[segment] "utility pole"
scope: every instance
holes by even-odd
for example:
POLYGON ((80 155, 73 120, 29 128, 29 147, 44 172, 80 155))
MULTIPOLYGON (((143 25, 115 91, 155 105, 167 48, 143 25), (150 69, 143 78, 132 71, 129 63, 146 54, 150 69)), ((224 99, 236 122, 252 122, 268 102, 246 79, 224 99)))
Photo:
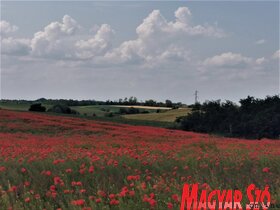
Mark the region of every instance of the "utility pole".
POLYGON ((194 96, 195 94, 195 104, 199 103, 198 102, 198 91, 196 89, 194 96))

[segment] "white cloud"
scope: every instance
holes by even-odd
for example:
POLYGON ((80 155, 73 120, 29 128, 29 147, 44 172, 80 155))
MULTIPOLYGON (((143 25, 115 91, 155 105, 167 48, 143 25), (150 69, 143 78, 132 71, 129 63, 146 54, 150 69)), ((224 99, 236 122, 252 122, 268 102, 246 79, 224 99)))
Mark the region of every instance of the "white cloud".
POLYGON ((248 57, 238 53, 228 52, 207 58, 203 61, 197 66, 199 71, 201 75, 207 78, 219 78, 224 80, 241 79, 248 79, 254 77, 262 76, 271 74, 272 73, 267 71, 267 68, 270 64, 268 59, 264 57, 256 58, 248 57))
POLYGON ((0 22, 0 29, 1 35, 5 35, 11 33, 12 33, 18 30, 18 27, 14 25, 13 25, 10 23, 4 20, 3 20, 1 21, 0 22))
POLYGON ((268 61, 267 60, 267 59, 263 57, 256 59, 255 63, 256 61, 256 64, 260 65, 268 61))
POLYGON ((275 59, 280 59, 280 50, 278 50, 273 54, 272 58, 275 59))
MULTIPOLYGON (((61 21, 52 22, 43 28, 43 30, 36 32, 31 40, 9 38, 5 39, 5 49, 3 53, 18 55, 26 55, 30 50, 30 56, 34 58, 73 61, 79 64, 83 61, 87 60, 91 65, 108 66, 119 64, 127 64, 142 65, 146 67, 151 67, 157 65, 164 65, 169 62, 176 62, 180 61, 185 62, 189 61, 190 57, 190 50, 188 46, 188 40, 192 36, 221 38, 226 34, 216 26, 206 25, 194 25, 192 22, 192 12, 186 7, 179 7, 174 13, 174 21, 169 21, 163 16, 159 10, 155 10, 150 13, 136 29, 137 38, 133 40, 129 40, 125 41, 115 48, 112 48, 115 31, 107 23, 100 26, 94 26, 94 35, 90 34, 79 25, 78 22, 68 15, 64 15, 61 21)), ((6 31, 15 31, 17 28, 6 22, 2 24, 6 31)))
POLYGON ((155 10, 150 13, 147 18, 143 20, 142 24, 137 27, 136 31, 139 37, 145 37, 160 33, 164 34, 181 35, 200 35, 212 37, 216 37, 220 38, 226 35, 224 31, 215 26, 207 25, 201 26, 203 25, 192 25, 191 19, 192 15, 190 11, 187 7, 179 7, 175 12, 174 16, 176 18, 174 22, 171 21, 169 22, 162 16, 159 10, 155 10))
POLYGON ((1 54, 12 55, 26 55, 29 53, 30 49, 30 43, 28 39, 24 39, 18 38, 8 37, 8 35, 13 33, 17 31, 18 29, 18 27, 4 20, 2 20, 1 22, 0 20, 0 25, 1 37, 0 35, 1 41, 1 54))
POLYGON ((175 17, 177 18, 176 22, 180 22, 182 23, 189 24, 191 20, 191 15, 192 17, 191 11, 186 7, 182 7, 178 8, 175 12, 175 17))
POLYGON ((144 62, 145 64, 153 66, 160 62, 164 63, 167 60, 172 60, 176 61, 181 60, 189 60, 188 37, 197 36, 203 36, 220 38, 225 36, 225 33, 220 29, 215 26, 205 25, 206 26, 198 25, 192 25, 191 20, 192 15, 190 11, 187 7, 180 7, 175 12, 175 21, 167 21, 165 17, 161 14, 159 10, 155 10, 150 13, 136 29, 137 37, 136 39, 123 42, 119 47, 106 54, 104 58, 110 59, 111 63, 113 60, 117 63, 135 63, 144 62))
POLYGON ((79 24, 71 16, 65 15, 62 20, 62 22, 53 22, 46 26, 43 31, 36 32, 31 42, 32 51, 31 55, 38 57, 45 58, 50 58, 58 60, 72 60, 74 61, 90 59, 95 59, 99 56, 103 56, 111 48, 114 31, 108 24, 104 24, 99 27, 95 26, 96 32, 94 36, 85 32, 79 24))
POLYGON ((62 58, 68 58, 72 56, 72 55, 68 53, 71 47, 71 43, 74 42, 72 38, 79 29, 80 27, 78 23, 72 18, 68 15, 65 15, 62 20, 62 22, 53 22, 46 26, 43 31, 40 31, 34 34, 34 36, 31 42, 32 51, 32 55, 45 57, 62 58))
POLYGON ((243 67, 251 63, 252 62, 252 58, 247 57, 240 55, 242 54, 231 53, 233 52, 229 52, 225 53, 222 53, 222 54, 211 57, 204 60, 203 65, 213 67, 211 66, 218 67, 231 67, 229 68, 243 67))
POLYGON ((30 40, 26 39, 17 39, 10 37, 9 38, 5 38, 1 39, 1 52, 2 54, 17 55, 27 55, 31 49, 30 44, 30 40))
POLYGON ((255 43, 255 44, 260 45, 261 45, 267 42, 265 39, 259 39, 261 40, 257 40, 255 43))
POLYGON ((78 58, 82 59, 86 59, 93 58, 96 56, 102 55, 106 52, 112 47, 112 43, 111 43, 114 33, 115 33, 113 29, 108 24, 104 24, 97 30, 96 35, 94 37, 87 40, 80 40, 75 43, 77 50, 76 54, 78 58))

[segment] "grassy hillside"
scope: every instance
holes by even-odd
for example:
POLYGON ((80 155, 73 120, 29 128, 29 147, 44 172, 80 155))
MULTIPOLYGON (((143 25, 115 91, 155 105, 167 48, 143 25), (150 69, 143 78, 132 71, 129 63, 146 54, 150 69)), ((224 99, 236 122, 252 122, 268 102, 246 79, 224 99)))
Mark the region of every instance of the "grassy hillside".
MULTIPOLYGON (((112 117, 105 117, 105 115, 109 112, 118 112, 120 108, 120 106, 108 105, 95 105, 91 106, 74 106, 70 108, 77 111, 81 114, 79 115, 69 115, 54 113, 47 112, 43 114, 49 115, 60 116, 71 116, 77 118, 81 118, 93 120, 111 122, 128 124, 133 125, 141 125, 159 127, 169 128, 174 127, 173 123, 169 122, 161 121, 156 121, 136 119, 130 119, 122 117, 125 115, 119 115, 112 117), (94 112, 95 113, 96 117, 92 117, 94 112)), ((29 107, 30 107, 31 103, 19 103, 21 104, 13 103, 6 103, 0 102, 0 108, 9 110, 20 111, 28 111, 29 107)), ((140 110, 148 110, 150 112, 156 112, 156 110, 149 107, 146 109, 146 107, 142 107, 144 108, 140 110)), ((41 104, 47 108, 47 109, 51 107, 53 105, 45 104, 41 104)))
POLYGON ((127 119, 142 120, 152 121, 167 122, 174 122, 176 119, 178 117, 187 115, 190 111, 190 109, 188 108, 183 108, 179 109, 174 109, 165 111, 158 113, 139 114, 127 115, 122 116, 127 119))
MULTIPOLYGON (((143 110, 148 110, 149 112, 153 112, 157 111, 154 109, 164 109, 167 107, 154 107, 136 106, 138 107, 132 106, 127 106, 107 105, 90 105, 88 106, 71 106, 71 109, 73 109, 77 111, 81 114, 83 115, 86 114, 87 116, 91 116, 94 114, 93 113, 97 116, 104 116, 106 113, 111 112, 118 112, 121 107, 134 107, 143 110)), ((6 103, 0 102, 0 108, 12 110, 21 111, 28 111, 29 107, 30 107, 31 103, 16 103, 12 102, 10 103, 6 103)), ((51 106, 52 108, 52 104, 44 104, 43 102, 42 106, 45 106, 48 110, 51 106)))
POLYGON ((71 109, 73 109, 77 111, 81 114, 83 115, 92 116, 94 113, 97 116, 105 116, 103 115, 107 113, 105 112, 116 112, 120 109, 119 108, 110 106, 108 105, 91 105, 89 106, 72 106, 71 109))
MULTIPOLYGON (((30 107, 31 103, 6 103, 0 102, 0 108, 11 110, 20 111, 28 111, 28 110, 30 107)), ((47 109, 51 107, 51 105, 46 104, 42 104, 43 107, 44 105, 47 109)))
POLYGON ((148 111, 155 110, 169 110, 172 108, 166 107, 161 107, 151 106, 147 106, 131 105, 111 105, 114 107, 120 107, 129 108, 131 107, 139 109, 150 110, 148 111))
MULTIPOLYGON (((176 109, 172 109, 165 107, 159 107, 137 106, 129 106, 107 105, 94 105, 90 106, 73 106, 70 108, 77 111, 81 114, 76 117, 82 117, 84 116, 91 117, 95 115, 94 120, 103 120, 123 123, 137 125, 144 125, 166 127, 172 127, 170 123, 174 122, 177 117, 184 116, 191 110, 186 108, 176 109), (142 111, 146 110, 151 113, 143 114, 117 115, 113 117, 106 117, 106 114, 111 113, 117 113, 121 107, 128 107, 126 108, 133 107, 139 109, 142 111), (155 112, 160 109, 159 113, 155 112)), ((0 102, 0 108, 18 111, 28 111, 29 107, 30 107, 31 103, 6 103, 0 102)), ((48 109, 53 105, 47 104, 41 104, 48 109)))
MULTIPOLYGON (((88 116, 92 116, 93 114, 93 112, 96 116, 101 117, 105 115, 106 113, 110 112, 117 113, 121 107, 127 108, 132 107, 139 109, 142 111, 146 110, 150 112, 156 112, 156 111, 155 107, 136 106, 127 106, 109 105, 93 105, 91 106, 72 106, 71 109, 73 109, 77 111, 81 114, 83 115, 85 114, 88 116)), ((167 107, 159 107, 159 109, 163 109, 167 107)))

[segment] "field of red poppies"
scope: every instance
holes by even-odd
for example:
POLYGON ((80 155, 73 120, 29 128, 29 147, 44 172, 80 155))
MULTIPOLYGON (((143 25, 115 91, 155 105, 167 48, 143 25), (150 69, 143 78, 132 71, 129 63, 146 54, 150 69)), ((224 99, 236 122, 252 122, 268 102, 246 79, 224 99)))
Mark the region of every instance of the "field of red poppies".
POLYGON ((37 209, 60 209, 64 210, 81 209, 87 210, 104 209, 138 210, 143 209, 180 209, 181 196, 184 183, 199 183, 200 187, 208 190, 215 189, 239 189, 245 192, 248 185, 252 183, 262 189, 268 184, 272 198, 272 202, 280 202, 280 142, 266 139, 260 140, 252 140, 232 139, 181 131, 159 128, 118 124, 88 120, 84 119, 14 111, 0 110, 0 209, 30 210, 37 209))

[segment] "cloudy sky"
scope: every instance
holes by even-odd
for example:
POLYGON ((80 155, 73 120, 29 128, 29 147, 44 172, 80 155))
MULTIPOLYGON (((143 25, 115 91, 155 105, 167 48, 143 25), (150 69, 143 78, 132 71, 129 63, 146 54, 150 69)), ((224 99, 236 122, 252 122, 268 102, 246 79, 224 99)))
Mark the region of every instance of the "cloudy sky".
POLYGON ((204 2, 159 1, 147 2, 65 2, 1 2, 1 98, 17 99, 60 98, 111 100, 132 96, 136 96, 139 100, 152 99, 162 101, 166 99, 188 103, 193 103, 195 90, 199 90, 199 100, 226 99, 236 101, 248 95, 262 98, 268 95, 279 94, 279 1, 261 2, 204 2))

